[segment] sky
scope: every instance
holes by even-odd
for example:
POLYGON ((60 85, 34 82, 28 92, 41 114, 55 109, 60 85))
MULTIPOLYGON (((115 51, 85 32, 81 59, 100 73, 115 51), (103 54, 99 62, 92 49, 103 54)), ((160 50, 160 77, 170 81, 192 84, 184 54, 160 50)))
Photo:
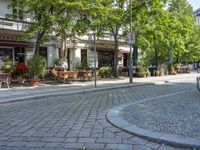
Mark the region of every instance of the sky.
POLYGON ((200 8, 200 0, 188 0, 188 1, 193 7, 195 11, 196 9, 200 8))

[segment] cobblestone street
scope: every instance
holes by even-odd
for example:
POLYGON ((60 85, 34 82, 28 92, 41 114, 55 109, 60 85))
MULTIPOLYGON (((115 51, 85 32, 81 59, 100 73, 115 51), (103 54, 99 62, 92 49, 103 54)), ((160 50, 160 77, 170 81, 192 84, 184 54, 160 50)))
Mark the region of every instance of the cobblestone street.
POLYGON ((168 84, 152 85, 133 87, 89 93, 74 96, 50 97, 44 99, 32 101, 28 101, 0 104, 0 150, 52 150, 81 149, 84 147, 87 149, 92 149, 96 150, 101 149, 112 150, 110 149, 131 150, 177 150, 180 148, 176 148, 160 143, 160 144, 148 141, 123 131, 111 125, 106 119, 105 115, 113 107, 130 102, 139 101, 145 98, 154 97, 187 90, 192 90, 196 93, 196 88, 194 83, 170 83, 168 84))

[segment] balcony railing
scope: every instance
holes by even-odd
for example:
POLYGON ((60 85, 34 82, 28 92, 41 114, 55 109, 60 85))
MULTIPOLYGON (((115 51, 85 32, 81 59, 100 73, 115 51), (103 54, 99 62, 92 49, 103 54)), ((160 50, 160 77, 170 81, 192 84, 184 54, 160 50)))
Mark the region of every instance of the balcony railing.
POLYGON ((5 18, 1 18, 0 16, 0 29, 14 30, 17 31, 26 31, 30 23, 31 22, 28 22, 22 21, 9 19, 5 18))

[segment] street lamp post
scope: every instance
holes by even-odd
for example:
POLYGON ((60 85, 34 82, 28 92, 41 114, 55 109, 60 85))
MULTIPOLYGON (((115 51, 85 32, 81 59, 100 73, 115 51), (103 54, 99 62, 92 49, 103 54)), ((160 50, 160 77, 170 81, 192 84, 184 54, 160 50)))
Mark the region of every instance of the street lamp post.
POLYGON ((96 79, 96 34, 94 31, 93 35, 93 39, 94 53, 94 86, 96 89, 97 84, 96 79))
MULTIPOLYGON (((132 83, 133 81, 133 67, 132 52, 132 44, 130 41, 129 45, 130 43, 130 53, 129 68, 129 82, 132 83)), ((129 1, 130 7, 130 33, 128 34, 132 34, 132 0, 129 1)), ((131 36, 133 35, 128 35, 131 36)))

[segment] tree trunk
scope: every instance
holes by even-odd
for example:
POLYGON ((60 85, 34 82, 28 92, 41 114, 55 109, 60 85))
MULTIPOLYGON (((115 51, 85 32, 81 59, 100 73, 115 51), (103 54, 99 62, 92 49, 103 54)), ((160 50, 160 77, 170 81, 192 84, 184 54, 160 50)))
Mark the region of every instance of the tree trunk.
POLYGON ((156 65, 156 69, 158 69, 158 52, 156 42, 156 38, 154 34, 154 43, 155 57, 156 65))
POLYGON ((35 54, 39 54, 39 50, 40 48, 41 42, 44 36, 46 31, 44 29, 43 31, 38 33, 37 35, 35 47, 35 54))
POLYGON ((67 51, 67 55, 68 67, 69 72, 70 70, 70 49, 68 47, 67 51))
POLYGON ((114 50, 114 60, 113 73, 114 77, 118 77, 118 73, 117 69, 118 63, 118 49, 119 45, 118 40, 118 32, 116 28, 116 32, 114 36, 115 43, 114 50))
POLYGON ((39 54, 40 44, 40 39, 37 38, 36 40, 35 49, 35 54, 39 54))
POLYGON ((137 66, 138 64, 138 48, 135 44, 135 46, 133 46, 133 66, 137 66))
POLYGON ((61 59, 65 57, 64 54, 65 49, 66 45, 66 42, 64 38, 62 38, 62 46, 60 50, 59 51, 60 56, 59 56, 61 59))

